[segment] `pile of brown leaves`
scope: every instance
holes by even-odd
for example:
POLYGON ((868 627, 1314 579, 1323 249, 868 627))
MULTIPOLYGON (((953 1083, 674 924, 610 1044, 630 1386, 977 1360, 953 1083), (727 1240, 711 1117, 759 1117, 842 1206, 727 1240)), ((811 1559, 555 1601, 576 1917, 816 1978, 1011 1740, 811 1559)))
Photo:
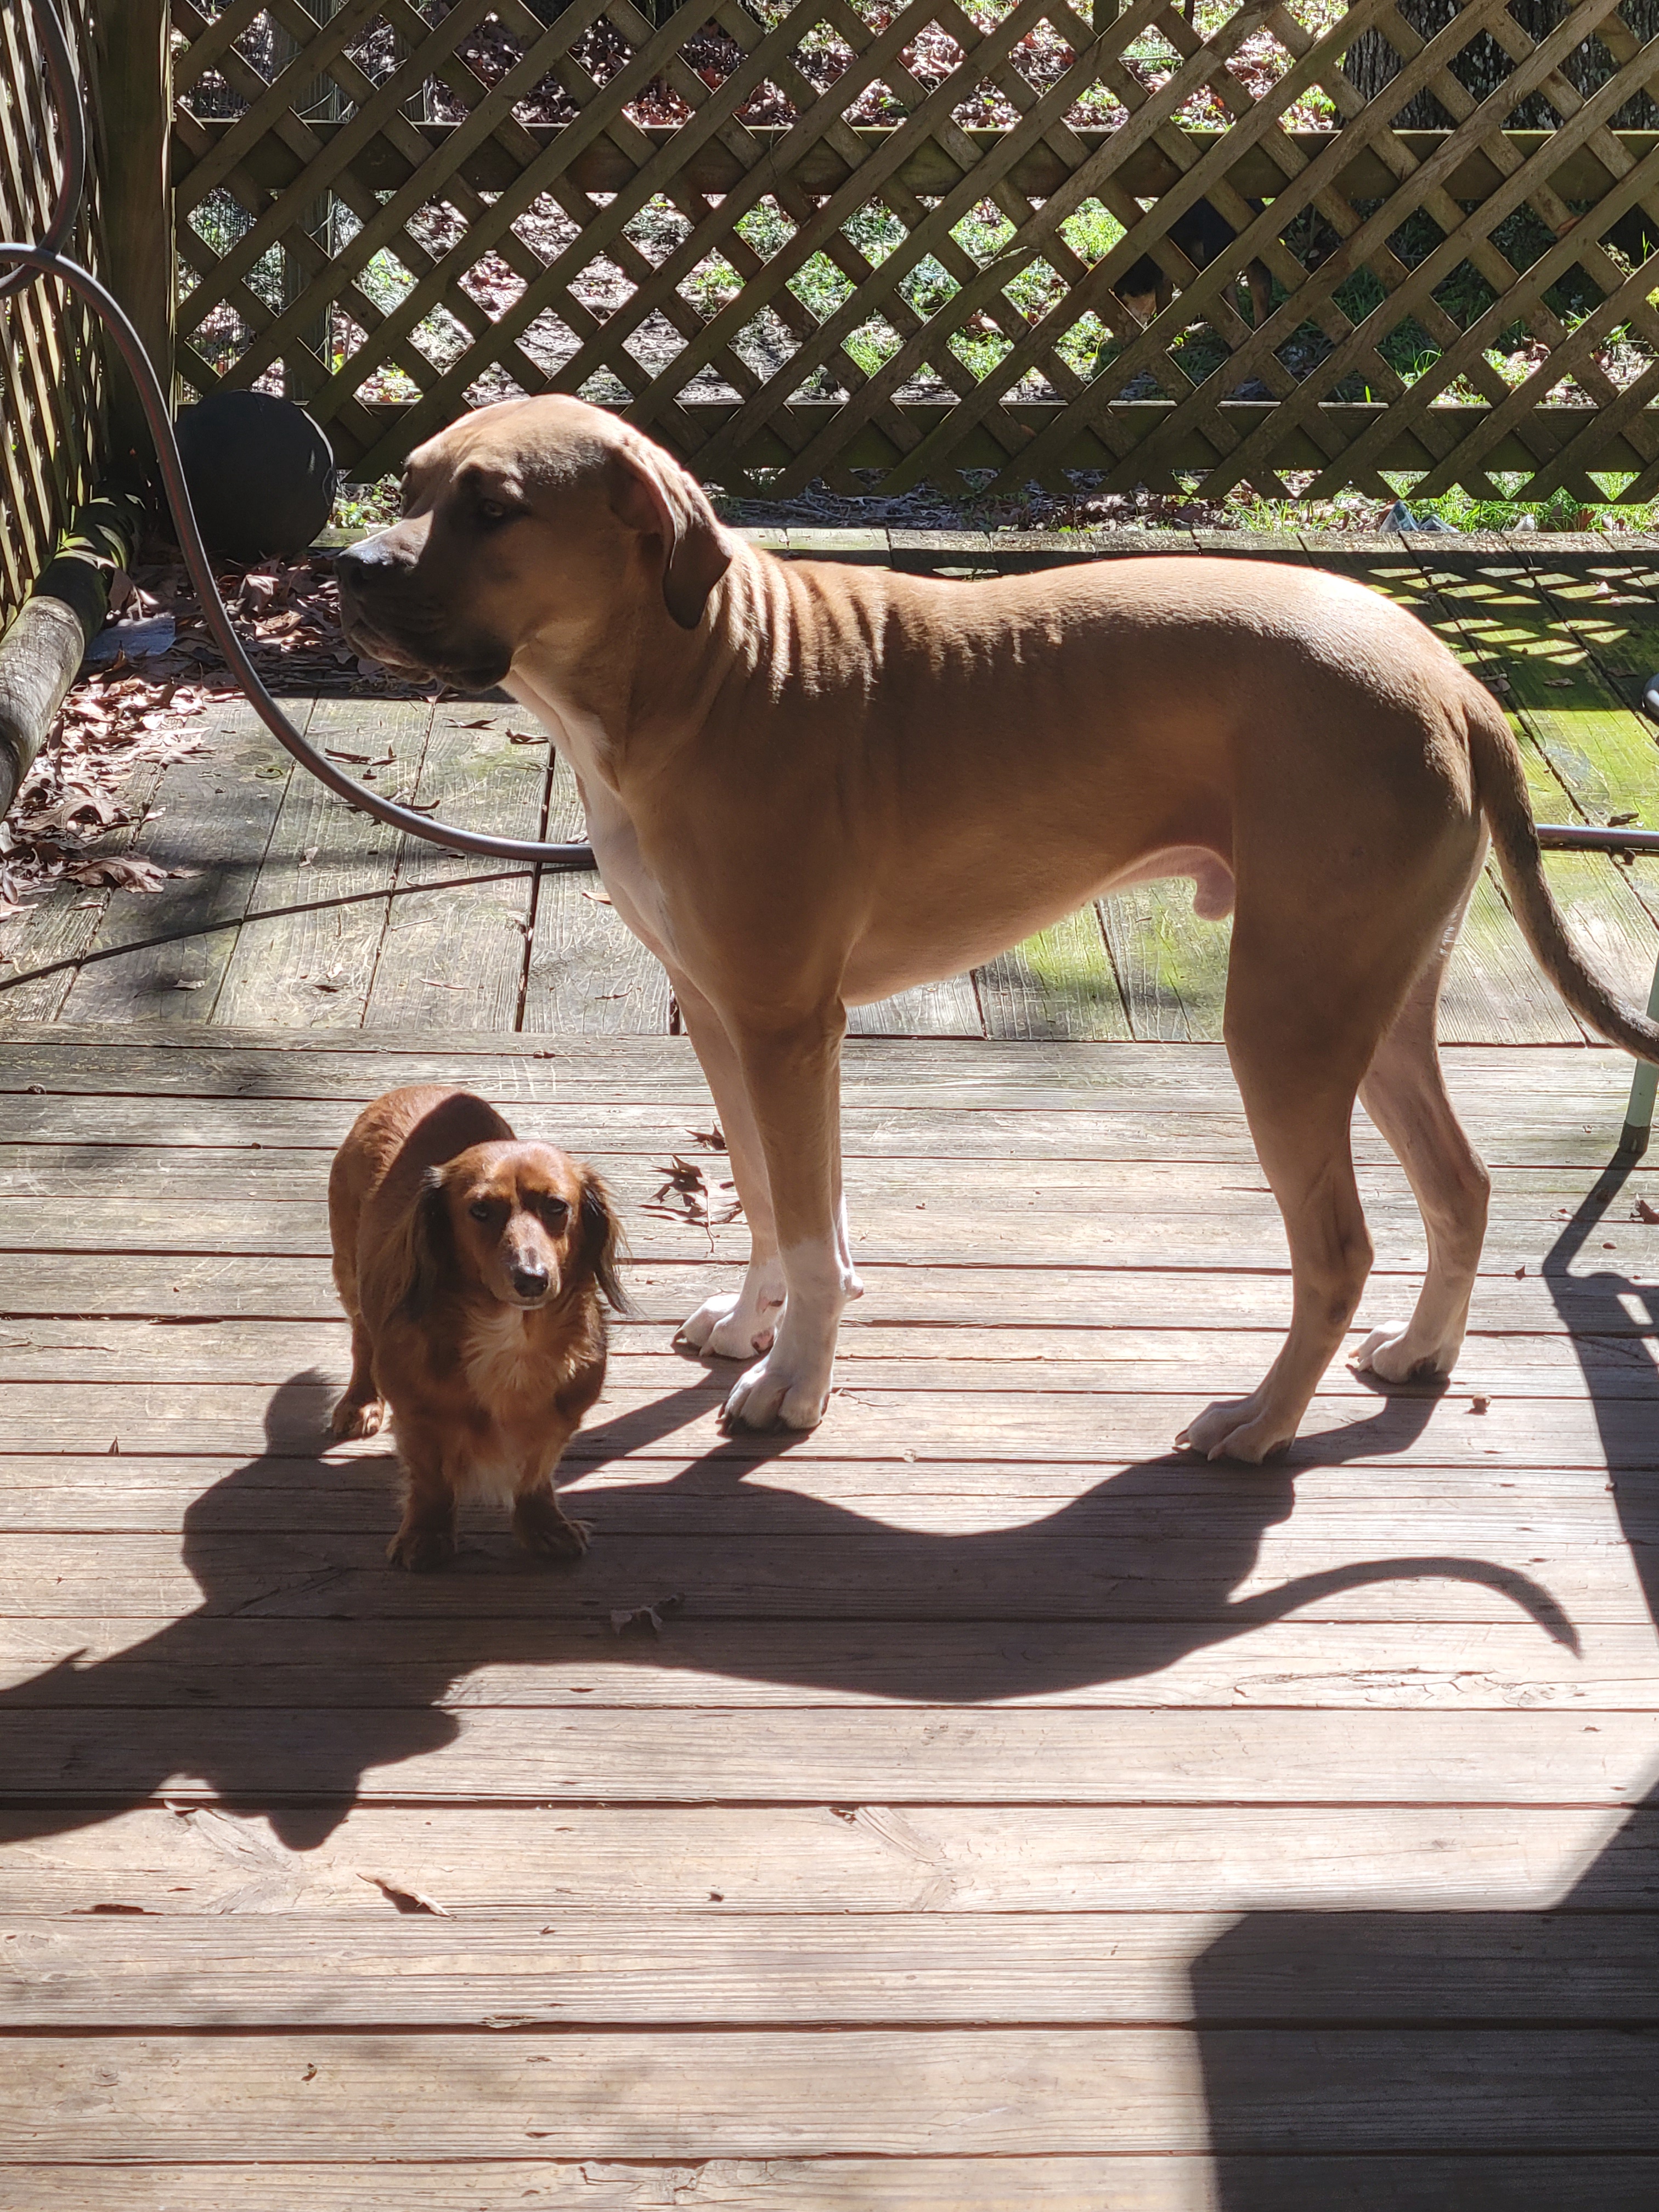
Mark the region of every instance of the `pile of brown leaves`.
POLYGON ((118 665, 114 670, 83 679, 74 687, 9 817, 0 823, 0 922, 23 911, 26 901, 63 878, 88 885, 145 890, 158 890, 168 872, 138 855, 96 853, 93 848, 131 819, 120 795, 134 769, 144 764, 162 764, 204 749, 188 722, 203 713, 207 697, 202 688, 167 675, 157 681, 118 665))
MULTIPOLYGON (((140 854, 98 850, 111 834, 131 824, 128 786, 135 769, 158 767, 204 749, 195 723, 209 709, 241 696, 205 626, 195 592, 181 567, 160 565, 115 575, 111 590, 112 617, 120 622, 165 614, 174 620, 173 641, 164 653, 85 672, 74 685, 9 817, 0 823, 0 925, 63 879, 96 888, 154 892, 173 873, 140 854)), ((342 637, 331 556, 317 555, 227 573, 218 580, 237 629, 263 678, 276 690, 360 690, 404 695, 411 689, 356 655, 342 637)))

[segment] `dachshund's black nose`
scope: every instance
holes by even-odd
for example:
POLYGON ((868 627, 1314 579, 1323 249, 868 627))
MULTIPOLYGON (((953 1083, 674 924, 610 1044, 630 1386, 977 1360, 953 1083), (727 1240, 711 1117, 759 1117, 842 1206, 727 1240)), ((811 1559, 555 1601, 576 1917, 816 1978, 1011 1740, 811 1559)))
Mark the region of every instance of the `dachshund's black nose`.
POLYGON ((516 1267, 512 1272, 511 1279, 514 1291, 520 1297, 527 1300, 540 1297, 547 1290, 550 1279, 549 1273, 545 1268, 516 1267))

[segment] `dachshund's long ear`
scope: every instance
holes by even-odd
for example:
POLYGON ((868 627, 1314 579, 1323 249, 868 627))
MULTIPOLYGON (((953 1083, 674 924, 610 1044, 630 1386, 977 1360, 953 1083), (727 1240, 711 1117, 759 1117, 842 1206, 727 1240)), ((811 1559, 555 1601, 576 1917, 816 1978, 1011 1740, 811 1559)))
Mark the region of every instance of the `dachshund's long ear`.
POLYGON ((701 486, 667 455, 641 441, 612 453, 611 511, 630 529, 661 540, 664 554, 662 593, 668 611, 681 629, 696 629, 708 597, 733 558, 733 543, 721 526, 701 486))
POLYGON ((585 1172, 580 1211, 582 1233, 582 1256, 604 1297, 618 1315, 628 1315, 633 1310, 618 1279, 617 1267, 622 1254, 621 1227, 610 1192, 602 1180, 590 1170, 585 1172))
POLYGON ((420 1319, 430 1307, 441 1285, 450 1251, 450 1231, 441 1166, 428 1167, 404 1221, 386 1300, 387 1310, 400 1311, 410 1319, 420 1319))

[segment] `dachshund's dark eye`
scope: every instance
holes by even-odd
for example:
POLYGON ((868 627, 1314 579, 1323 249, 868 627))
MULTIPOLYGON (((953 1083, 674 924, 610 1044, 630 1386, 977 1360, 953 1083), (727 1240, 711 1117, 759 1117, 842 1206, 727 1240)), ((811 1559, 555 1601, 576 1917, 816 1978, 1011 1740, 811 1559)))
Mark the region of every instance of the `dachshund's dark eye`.
POLYGON ((468 1210, 472 1218, 480 1221, 488 1221, 495 1210, 489 1201, 480 1200, 471 1203, 468 1210))
POLYGON ((537 1207, 546 1224, 554 1231, 562 1228, 569 1216, 570 1209, 568 1202, 562 1199, 553 1195, 544 1195, 537 1201, 537 1207))

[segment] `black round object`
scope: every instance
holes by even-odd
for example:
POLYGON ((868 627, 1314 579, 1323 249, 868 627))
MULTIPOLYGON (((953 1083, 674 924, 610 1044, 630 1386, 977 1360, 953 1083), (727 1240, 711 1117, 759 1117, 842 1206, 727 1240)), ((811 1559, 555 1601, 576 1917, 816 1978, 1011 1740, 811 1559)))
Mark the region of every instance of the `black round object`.
POLYGON ((301 407, 279 396, 246 390, 222 390, 179 413, 176 428, 186 480, 203 535, 214 551, 246 563, 293 556, 309 545, 329 520, 338 474, 329 444, 319 427, 301 407))

